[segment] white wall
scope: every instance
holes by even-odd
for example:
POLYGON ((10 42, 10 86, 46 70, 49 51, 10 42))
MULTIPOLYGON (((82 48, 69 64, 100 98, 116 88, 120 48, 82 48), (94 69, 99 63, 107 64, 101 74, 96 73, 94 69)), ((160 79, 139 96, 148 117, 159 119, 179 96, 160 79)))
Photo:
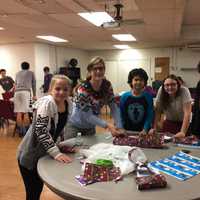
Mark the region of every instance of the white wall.
POLYGON ((63 67, 64 66, 69 62, 71 58, 76 58, 78 61, 78 65, 79 66, 76 66, 81 68, 81 77, 85 79, 87 66, 89 59, 89 53, 87 51, 76 49, 61 47, 56 47, 56 51, 57 59, 56 57, 57 62, 57 66, 59 67, 63 67))
POLYGON ((171 52, 170 53, 170 49, 162 49, 140 50, 132 49, 130 50, 116 50, 100 51, 90 52, 90 57, 99 56, 100 56, 104 58, 107 66, 106 69, 106 75, 108 79, 112 82, 113 86, 115 92, 118 93, 125 90, 129 90, 130 88, 128 84, 127 85, 128 72, 134 68, 140 68, 138 67, 144 68, 147 72, 149 76, 149 84, 152 82, 150 81, 154 79, 154 57, 160 57, 169 56, 171 52))
POLYGON ((66 61, 68 61, 72 58, 77 58, 79 63, 78 65, 81 69, 81 75, 84 79, 86 75, 86 68, 88 61, 89 55, 87 51, 76 49, 71 49, 63 47, 58 47, 51 45, 39 43, 26 43, 22 44, 16 44, 4 45, 0 45, 0 69, 4 67, 7 71, 7 74, 15 79, 15 76, 18 71, 21 70, 21 62, 26 61, 30 63, 30 69, 35 72, 36 77, 37 91, 39 95, 39 89, 43 82, 43 66, 49 66, 51 71, 53 73, 59 70, 59 67, 65 66, 66 61))
POLYGON ((196 71, 198 70, 181 70, 181 68, 191 68, 195 69, 200 60, 200 51, 192 51, 189 49, 177 49, 177 53, 176 64, 177 68, 176 73, 177 74, 181 76, 182 76, 186 83, 188 87, 195 87, 200 78, 200 74, 196 71))
POLYGON ((49 66, 52 73, 58 72, 60 67, 62 67, 66 66, 66 63, 72 58, 76 58, 78 61, 78 65, 81 69, 81 75, 84 79, 85 77, 86 68, 88 61, 88 52, 82 50, 76 49, 71 49, 64 47, 58 47, 51 45, 45 44, 41 44, 37 43, 39 44, 35 44, 34 48, 35 50, 35 71, 37 79, 37 86, 38 96, 39 94, 39 89, 43 83, 43 78, 44 74, 43 73, 43 67, 45 66, 49 66))
POLYGON ((31 44, 26 43, 28 44, 20 44, 4 45, 0 45, 0 68, 4 68, 7 70, 7 74, 13 78, 14 80, 16 74, 21 68, 21 66, 20 66, 23 61, 25 61, 29 62, 31 66, 31 70, 34 70, 35 66, 35 61, 34 48, 34 44, 30 43, 31 44))
POLYGON ((154 73, 155 57, 170 57, 170 73, 173 73, 177 75, 181 75, 185 81, 188 87, 195 87, 198 80, 199 80, 200 76, 197 71, 191 70, 184 71, 180 68, 195 68, 200 59, 200 51, 192 51, 188 49, 168 48, 144 49, 121 51, 123 50, 91 51, 85 51, 77 49, 73 49, 62 47, 57 47, 52 45, 36 43, 25 43, 21 44, 0 45, 0 68, 4 68, 7 70, 7 74, 15 78, 15 74, 19 71, 21 62, 26 61, 30 62, 31 68, 36 74, 37 84, 37 89, 41 86, 43 79, 43 68, 45 65, 49 66, 52 72, 58 71, 58 67, 65 66, 66 61, 68 61, 72 58, 77 58, 79 62, 78 66, 81 68, 81 75, 84 80, 87 72, 86 68, 90 59, 95 56, 100 56, 105 59, 107 66, 106 75, 112 82, 114 86, 115 92, 118 92, 129 89, 127 82, 127 76, 129 71, 134 67, 144 67, 148 73, 150 78, 149 84, 154 78, 154 73))
POLYGON ((195 68, 200 60, 200 52, 195 52, 188 49, 170 48, 156 48, 152 49, 118 50, 96 51, 90 52, 89 56, 91 58, 95 56, 100 56, 104 58, 107 66, 106 69, 106 76, 112 81, 115 92, 119 92, 123 90, 128 90, 129 88, 127 81, 128 72, 134 68, 143 67, 147 72, 149 76, 149 84, 154 79, 155 61, 155 57, 170 57, 170 72, 183 77, 188 87, 195 87, 198 80, 199 80, 200 76, 195 70, 190 70, 184 71, 180 68, 195 68))

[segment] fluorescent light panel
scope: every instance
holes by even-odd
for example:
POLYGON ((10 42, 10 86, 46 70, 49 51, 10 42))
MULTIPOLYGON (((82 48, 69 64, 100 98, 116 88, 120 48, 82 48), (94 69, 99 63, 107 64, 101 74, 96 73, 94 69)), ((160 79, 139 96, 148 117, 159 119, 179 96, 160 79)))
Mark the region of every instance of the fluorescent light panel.
POLYGON ((49 35, 47 36, 43 35, 39 35, 35 37, 38 37, 36 38, 47 40, 53 42, 69 42, 67 40, 54 36, 49 35))
POLYGON ((130 49, 130 46, 128 45, 112 45, 116 48, 121 49, 130 49))
POLYGON ((113 34, 112 37, 120 41, 136 41, 136 39, 133 35, 129 34, 113 34))
POLYGON ((81 12, 83 13, 78 13, 79 17, 80 16, 91 23, 97 26, 101 26, 103 23, 108 22, 112 22, 110 21, 114 22, 114 20, 108 13, 104 12, 81 12))
POLYGON ((5 28, 1 27, 0 26, 0 30, 5 30, 5 28))

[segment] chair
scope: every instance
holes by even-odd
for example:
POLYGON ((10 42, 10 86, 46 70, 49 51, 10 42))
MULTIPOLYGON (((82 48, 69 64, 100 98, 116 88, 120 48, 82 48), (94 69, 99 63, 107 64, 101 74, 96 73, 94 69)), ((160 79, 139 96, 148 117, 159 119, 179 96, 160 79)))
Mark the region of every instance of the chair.
MULTIPOLYGON (((3 128, 6 122, 9 126, 9 119, 15 121, 16 121, 16 117, 14 111, 14 106, 13 102, 10 101, 0 100, 0 117, 2 126, 3 128)), ((16 125, 13 133, 13 136, 15 136, 16 127, 16 125)))
POLYGON ((8 101, 12 98, 14 97, 14 91, 8 91, 4 93, 2 93, 3 100, 8 101))

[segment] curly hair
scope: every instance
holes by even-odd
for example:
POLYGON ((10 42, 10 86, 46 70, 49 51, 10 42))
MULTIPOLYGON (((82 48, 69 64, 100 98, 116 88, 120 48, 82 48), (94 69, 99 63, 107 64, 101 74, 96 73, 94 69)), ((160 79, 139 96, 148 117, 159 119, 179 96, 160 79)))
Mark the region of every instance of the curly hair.
POLYGON ((138 76, 142 79, 144 80, 145 86, 147 85, 148 77, 147 73, 146 72, 146 71, 141 68, 134 68, 136 69, 132 69, 129 73, 128 76, 128 80, 127 82, 130 86, 132 89, 132 79, 137 76, 138 76))
POLYGON ((167 79, 171 79, 176 81, 177 83, 178 88, 176 93, 175 96, 176 99, 179 95, 180 97, 180 88, 181 86, 179 81, 177 77, 178 76, 173 75, 175 74, 170 74, 172 75, 167 76, 163 81, 161 88, 161 92, 160 101, 161 107, 165 110, 167 109, 170 103, 170 100, 169 95, 166 91, 164 87, 164 84, 167 79))

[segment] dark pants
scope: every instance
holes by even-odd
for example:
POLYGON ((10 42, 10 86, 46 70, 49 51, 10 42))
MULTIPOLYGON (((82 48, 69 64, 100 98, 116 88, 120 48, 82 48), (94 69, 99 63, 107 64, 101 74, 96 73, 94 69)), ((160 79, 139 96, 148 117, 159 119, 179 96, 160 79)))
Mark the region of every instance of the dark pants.
POLYGON ((26 200, 39 200, 40 198, 41 193, 43 188, 43 182, 40 178, 37 171, 37 168, 32 169, 34 170, 29 170, 26 168, 22 166, 18 163, 19 165, 20 172, 22 176, 26 191, 26 200))

